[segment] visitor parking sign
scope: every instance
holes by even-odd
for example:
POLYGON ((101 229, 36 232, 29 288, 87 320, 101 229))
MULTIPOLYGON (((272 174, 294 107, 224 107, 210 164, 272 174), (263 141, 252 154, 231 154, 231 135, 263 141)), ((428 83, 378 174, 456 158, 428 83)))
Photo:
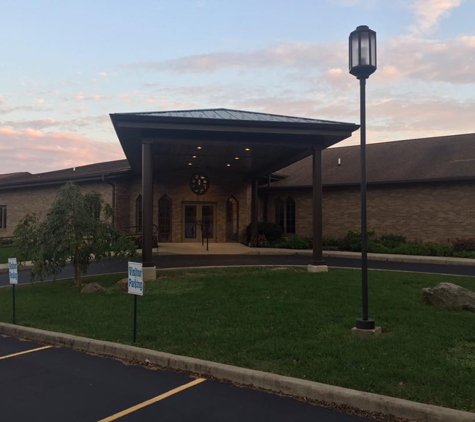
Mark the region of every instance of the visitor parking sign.
POLYGON ((128 293, 130 294, 143 296, 144 289, 143 274, 143 263, 128 262, 128 293))
POLYGON ((11 284, 18 284, 18 270, 17 259, 15 258, 8 258, 9 278, 10 285, 11 284))

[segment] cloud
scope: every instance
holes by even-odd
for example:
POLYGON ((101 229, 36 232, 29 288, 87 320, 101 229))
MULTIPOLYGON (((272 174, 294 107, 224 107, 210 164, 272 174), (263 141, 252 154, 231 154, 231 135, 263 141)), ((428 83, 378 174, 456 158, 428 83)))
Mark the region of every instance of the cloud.
POLYGON ((313 67, 322 68, 322 64, 340 62, 347 57, 346 44, 316 43, 282 43, 268 48, 244 52, 220 52, 187 56, 176 59, 165 61, 136 63, 124 65, 125 68, 132 70, 169 71, 181 73, 208 73, 226 69, 245 70, 249 69, 274 67, 278 66, 303 67, 313 67), (335 48, 337 46, 342 48, 335 48))
POLYGON ((462 0, 412 0, 409 7, 413 10, 416 20, 415 24, 409 29, 415 33, 427 33, 431 31, 437 26, 441 19, 449 15, 452 10, 453 9, 460 6, 462 0))
POLYGON ((0 174, 13 172, 26 171, 34 173, 55 170, 63 168, 119 159, 123 159, 124 155, 119 142, 112 143, 98 142, 73 133, 61 132, 48 133, 37 129, 31 128, 18 129, 11 126, 0 126, 0 135, 2 142, 0 148, 0 174))

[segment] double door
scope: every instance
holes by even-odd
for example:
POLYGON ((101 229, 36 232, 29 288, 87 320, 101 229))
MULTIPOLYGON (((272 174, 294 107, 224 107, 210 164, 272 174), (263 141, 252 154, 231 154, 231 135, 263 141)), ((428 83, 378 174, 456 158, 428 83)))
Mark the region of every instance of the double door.
POLYGON ((200 241, 204 238, 208 237, 210 241, 216 241, 216 231, 215 227, 216 215, 216 205, 211 203, 191 203, 187 204, 183 204, 183 241, 187 242, 200 241))

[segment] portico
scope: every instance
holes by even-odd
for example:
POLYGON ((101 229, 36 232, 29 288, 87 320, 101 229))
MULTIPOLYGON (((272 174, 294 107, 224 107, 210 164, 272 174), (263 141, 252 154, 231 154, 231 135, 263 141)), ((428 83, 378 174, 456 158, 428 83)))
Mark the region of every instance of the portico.
POLYGON ((314 250, 311 263, 315 268, 323 265, 321 244, 322 232, 322 196, 321 151, 349 137, 359 127, 353 124, 223 109, 111 114, 112 122, 132 170, 141 180, 141 219, 143 246, 142 260, 145 268, 155 268, 152 258, 153 236, 153 227, 158 225, 158 237, 169 232, 169 239, 174 242, 200 241, 203 234, 216 242, 245 241, 245 227, 251 222, 253 236, 257 236, 257 226, 259 218, 258 197, 259 182, 273 173, 308 156, 313 155, 313 197, 312 201, 314 250), (155 194, 159 196, 158 201, 153 199, 155 194))

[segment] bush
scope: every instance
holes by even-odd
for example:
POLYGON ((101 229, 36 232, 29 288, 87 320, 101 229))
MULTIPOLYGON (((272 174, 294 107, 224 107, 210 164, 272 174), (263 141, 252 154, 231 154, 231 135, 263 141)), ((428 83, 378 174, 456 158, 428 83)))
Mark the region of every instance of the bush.
POLYGON ((323 238, 322 242, 324 249, 331 250, 343 250, 343 243, 344 243, 343 239, 339 239, 330 237, 323 238))
POLYGON ((293 237, 283 239, 278 242, 278 247, 282 248, 293 249, 309 249, 313 248, 313 243, 311 238, 307 237, 302 238, 302 237, 295 236, 293 237))
POLYGON ((475 238, 466 238, 462 239, 458 238, 453 241, 452 240, 452 245, 453 251, 457 252, 461 252, 463 251, 468 252, 475 251, 475 238))
POLYGON ((390 234, 385 234, 380 237, 379 242, 386 247, 386 248, 391 249, 395 248, 406 243, 406 238, 402 236, 398 235, 390 234))
POLYGON ((453 256, 453 250, 451 246, 446 244, 430 243, 426 244, 426 248, 427 247, 429 251, 429 255, 434 256, 446 256, 448 257, 453 256))
POLYGON ((425 255, 425 256, 429 255, 430 249, 426 246, 421 243, 413 242, 409 243, 403 244, 395 248, 390 252, 396 254, 409 255, 425 255))
MULTIPOLYGON (((361 247, 362 239, 361 232, 356 230, 349 230, 345 236, 342 243, 344 250, 356 252, 361 252, 361 247)), ((368 245, 374 239, 375 233, 374 229, 367 232, 367 237, 368 245)))
MULTIPOLYGON (((267 222, 258 222, 258 235, 264 235, 267 242, 270 243, 274 243, 282 238, 282 228, 275 223, 267 222)), ((247 240, 249 244, 251 242, 252 228, 252 224, 251 224, 246 227, 247 240)))
POLYGON ((14 238, 0 238, 0 247, 5 247, 10 246, 14 244, 14 238))
POLYGON ((269 246, 269 242, 267 240, 265 235, 261 234, 260 234, 256 237, 252 237, 249 243, 249 246, 254 247, 265 247, 269 246))

